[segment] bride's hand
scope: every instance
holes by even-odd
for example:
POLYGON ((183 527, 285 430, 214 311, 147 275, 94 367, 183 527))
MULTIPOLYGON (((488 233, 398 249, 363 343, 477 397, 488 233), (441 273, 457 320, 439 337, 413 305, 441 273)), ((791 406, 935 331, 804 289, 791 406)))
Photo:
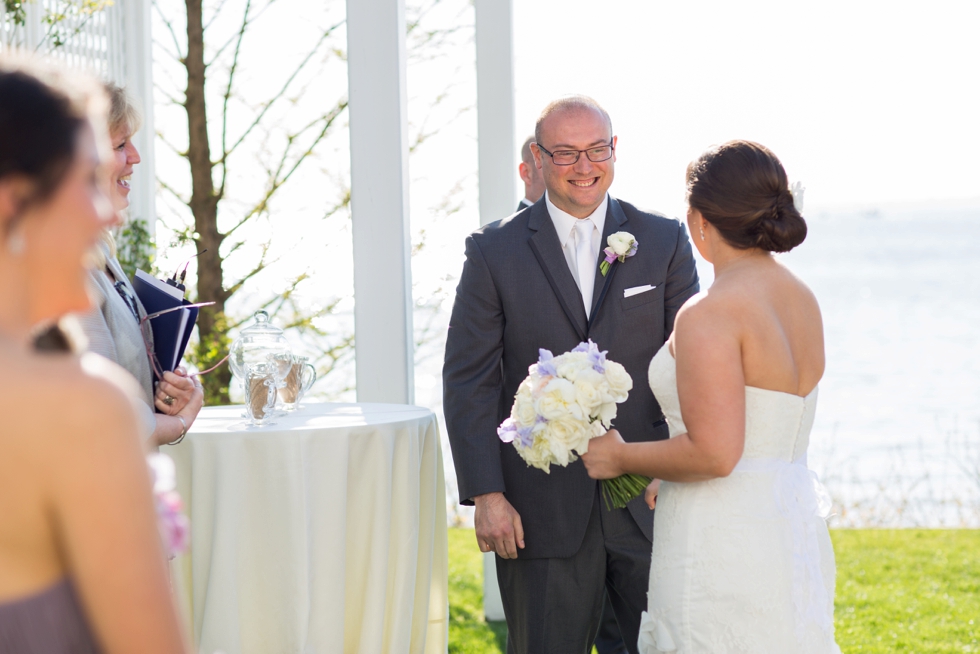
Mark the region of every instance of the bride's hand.
POLYGON ((594 479, 610 479, 625 474, 618 462, 618 454, 621 447, 625 442, 617 430, 613 429, 602 436, 590 440, 588 444, 588 451, 581 456, 590 477, 594 479))
POLYGON ((650 509, 655 509, 661 481, 658 479, 653 479, 646 489, 644 496, 646 502, 650 509))

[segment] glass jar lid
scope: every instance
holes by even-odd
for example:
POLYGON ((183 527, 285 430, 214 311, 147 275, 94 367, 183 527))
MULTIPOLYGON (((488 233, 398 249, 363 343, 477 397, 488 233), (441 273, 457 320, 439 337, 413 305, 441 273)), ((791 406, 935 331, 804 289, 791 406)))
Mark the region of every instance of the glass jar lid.
POLYGON ((241 330, 240 335, 231 346, 229 363, 233 373, 240 379, 244 378, 246 370, 246 365, 266 362, 267 358, 271 355, 284 353, 288 355, 291 351, 283 330, 271 323, 269 314, 262 309, 254 313, 254 324, 241 330))

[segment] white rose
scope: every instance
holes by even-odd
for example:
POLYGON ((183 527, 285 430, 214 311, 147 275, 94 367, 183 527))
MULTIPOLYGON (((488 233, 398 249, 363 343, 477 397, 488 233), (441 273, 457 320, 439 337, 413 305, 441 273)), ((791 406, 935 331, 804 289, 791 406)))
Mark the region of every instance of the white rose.
POLYGON ((556 368, 558 375, 569 380, 574 380, 583 371, 591 368, 587 353, 577 352, 570 352, 561 356, 558 360, 556 368))
POLYGON ((590 366, 579 371, 575 378, 574 383, 578 384, 580 382, 585 383, 598 388, 607 385, 604 375, 596 371, 593 367, 590 366))
POLYGON ((605 379, 614 394, 621 397, 618 401, 625 401, 627 394, 633 387, 633 382, 631 377, 622 365, 611 361, 607 361, 605 367, 605 379))
POLYGON ((523 426, 530 426, 535 424, 538 415, 533 400, 528 393, 527 397, 518 396, 513 408, 511 416, 519 423, 523 426))
POLYGON ((558 418, 567 414, 568 410, 568 405, 562 398, 560 393, 554 392, 552 393, 547 393, 543 395, 535 401, 534 406, 537 414, 550 421, 558 418))
POLYGON ((580 421, 565 418, 549 422, 547 432, 548 436, 547 441, 554 461, 559 465, 566 466, 577 458, 572 451, 582 440, 583 425, 580 421))
POLYGON ((544 394, 559 393, 565 403, 572 403, 575 399, 575 389, 573 384, 566 379, 560 378, 554 378, 543 388, 544 394))
POLYGON ((603 394, 599 387, 585 381, 580 377, 576 381, 574 385, 576 393, 576 400, 579 405, 590 412, 597 406, 602 403, 602 398, 603 394))
POLYGON ((635 240, 632 234, 625 232, 617 232, 609 236, 607 240, 607 244, 617 256, 624 256, 629 252, 635 240))
POLYGON ((613 402, 604 404, 598 409, 598 417, 602 424, 608 429, 610 429, 612 421, 617 416, 617 404, 613 402))

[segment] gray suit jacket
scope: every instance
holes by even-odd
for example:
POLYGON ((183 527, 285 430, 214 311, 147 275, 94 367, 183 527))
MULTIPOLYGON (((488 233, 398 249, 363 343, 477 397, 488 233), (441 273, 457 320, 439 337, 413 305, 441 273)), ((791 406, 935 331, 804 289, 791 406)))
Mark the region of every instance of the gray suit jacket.
MULTIPOLYGON (((444 364, 444 409, 462 503, 471 504, 474 496, 501 490, 521 515, 527 547, 518 554, 522 558, 568 557, 580 549, 595 496, 595 484, 579 460, 564 468, 553 466, 549 475, 524 463, 512 445, 500 443, 495 429, 508 415, 518 387, 543 347, 559 355, 590 337, 613 360, 623 364, 633 379, 634 387, 614 423, 628 442, 667 439, 668 429, 647 381, 648 364, 671 332, 678 308, 699 289, 691 245, 682 223, 661 215, 642 212, 628 203, 609 198, 602 245, 611 233, 627 230, 639 243, 638 252, 623 263, 615 262, 606 277, 596 272, 591 319, 587 319, 582 297, 565 260, 555 229, 543 198, 534 205, 472 233, 466 240, 466 257, 451 318, 444 364), (624 289, 649 284, 655 289, 624 299, 624 289)), ((652 513, 639 497, 628 508, 647 537, 652 538, 652 513)))

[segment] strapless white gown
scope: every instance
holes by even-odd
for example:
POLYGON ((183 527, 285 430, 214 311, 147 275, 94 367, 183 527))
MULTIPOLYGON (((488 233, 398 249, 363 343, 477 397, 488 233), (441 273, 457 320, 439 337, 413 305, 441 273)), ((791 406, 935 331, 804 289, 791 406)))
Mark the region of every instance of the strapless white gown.
MULTIPOLYGON (((640 654, 792 654, 839 654, 833 628, 835 559, 825 520, 830 508, 829 497, 806 466, 808 440, 815 413, 817 390, 806 397, 746 386, 746 423, 744 455, 730 476, 698 483, 662 483, 657 503, 647 611, 643 615, 639 639, 640 654)), ((671 438, 686 432, 680 412, 674 359, 666 345, 654 358, 649 369, 650 384, 668 420, 671 438)))

